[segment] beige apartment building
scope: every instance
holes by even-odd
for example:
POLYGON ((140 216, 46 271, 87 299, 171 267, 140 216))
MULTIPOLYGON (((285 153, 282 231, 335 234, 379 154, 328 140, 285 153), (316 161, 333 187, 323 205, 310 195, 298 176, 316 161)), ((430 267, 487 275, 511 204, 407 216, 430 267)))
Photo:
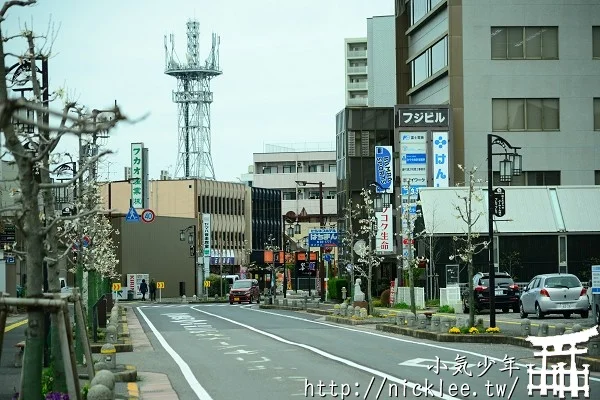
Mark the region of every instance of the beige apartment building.
MULTIPOLYGON (((251 188, 245 185, 237 183, 195 179, 184 179, 180 180, 154 180, 149 182, 149 209, 155 213, 156 219, 149 223, 140 222, 136 223, 126 222, 125 217, 130 207, 131 187, 128 181, 107 182, 100 185, 105 208, 111 211, 114 226, 119 228, 121 241, 119 248, 120 271, 124 280, 128 273, 145 273, 158 277, 165 276, 165 268, 169 273, 183 270, 187 271, 168 286, 168 295, 175 296, 179 294, 177 288, 180 282, 186 282, 187 295, 200 294, 202 290, 201 282, 205 276, 204 255, 203 215, 210 214, 210 273, 240 273, 240 267, 249 264, 249 251, 252 243, 251 188), (196 233, 196 258, 191 257, 187 237, 193 230, 194 225, 196 233), (180 231, 189 228, 184 234, 186 242, 179 241, 180 231)), ((137 209, 140 216, 144 210, 137 209)))

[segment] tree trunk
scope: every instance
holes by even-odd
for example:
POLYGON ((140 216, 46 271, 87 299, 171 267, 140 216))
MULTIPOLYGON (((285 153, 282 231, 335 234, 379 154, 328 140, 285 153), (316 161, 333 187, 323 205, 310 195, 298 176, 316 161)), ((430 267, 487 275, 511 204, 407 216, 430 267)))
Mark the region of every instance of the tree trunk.
MULTIPOLYGON (((468 248, 467 257, 468 276, 469 298, 469 327, 475 326, 475 297, 473 285, 474 268, 473 265, 473 255, 472 238, 473 240, 472 231, 473 224, 472 213, 472 200, 474 188, 474 183, 472 175, 469 175, 469 191, 467 205, 467 225, 468 229, 467 236, 467 250, 468 248)), ((490 290, 494 290, 491 287, 490 290)))
POLYGON ((372 294, 371 296, 372 290, 372 275, 373 267, 372 262, 369 263, 368 274, 367 284, 368 304, 368 311, 369 315, 373 315, 373 311, 372 294))
POLYGON ((414 276, 414 271, 413 267, 409 262, 409 268, 408 266, 409 274, 409 282, 410 286, 409 291, 410 295, 411 307, 411 312, 416 315, 416 301, 415 297, 414 276))

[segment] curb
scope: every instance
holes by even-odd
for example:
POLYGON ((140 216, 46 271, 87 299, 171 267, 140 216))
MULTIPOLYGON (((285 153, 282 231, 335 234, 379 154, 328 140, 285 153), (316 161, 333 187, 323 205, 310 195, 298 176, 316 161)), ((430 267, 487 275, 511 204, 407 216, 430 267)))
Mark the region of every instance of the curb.
POLYGON ((367 319, 357 320, 333 315, 329 315, 326 317, 326 321, 331 322, 347 325, 353 325, 351 326, 360 325, 369 325, 380 324, 385 323, 385 320, 378 318, 367 319))
MULTIPOLYGON (((458 335, 452 334, 431 332, 400 327, 395 325, 387 324, 377 324, 375 329, 383 332, 392 333, 440 342, 469 343, 500 344, 505 344, 529 348, 534 348, 531 343, 521 337, 508 336, 499 334, 481 335, 468 335, 464 334, 458 335)), ((589 371, 596 372, 600 372, 600 359, 580 356, 576 356, 576 365, 581 368, 584 365, 589 365, 589 371)), ((554 357, 566 362, 570 361, 569 357, 554 357)))
MULTIPOLYGON (((113 344, 117 353, 122 352, 132 352, 133 350, 133 346, 132 342, 128 339, 124 339, 123 343, 115 343, 113 344)), ((99 354, 101 350, 102 346, 106 343, 92 343, 91 345, 90 343, 91 351, 94 354, 99 354)))
POLYGON ((333 312, 327 309, 312 308, 308 308, 304 309, 303 307, 283 306, 279 305, 264 304, 260 304, 258 308, 265 309, 275 309, 280 310, 297 311, 301 311, 314 314, 323 315, 331 315, 333 312))

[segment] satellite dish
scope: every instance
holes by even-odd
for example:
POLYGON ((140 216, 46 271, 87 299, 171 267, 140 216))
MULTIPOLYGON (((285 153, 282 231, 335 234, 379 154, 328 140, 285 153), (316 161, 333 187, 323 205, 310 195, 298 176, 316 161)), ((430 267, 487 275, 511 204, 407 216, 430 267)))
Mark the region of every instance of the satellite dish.
POLYGON ((360 239, 361 240, 356 241, 353 247, 354 252, 358 255, 362 257, 364 257, 365 256, 367 252, 366 243, 364 240, 360 239))

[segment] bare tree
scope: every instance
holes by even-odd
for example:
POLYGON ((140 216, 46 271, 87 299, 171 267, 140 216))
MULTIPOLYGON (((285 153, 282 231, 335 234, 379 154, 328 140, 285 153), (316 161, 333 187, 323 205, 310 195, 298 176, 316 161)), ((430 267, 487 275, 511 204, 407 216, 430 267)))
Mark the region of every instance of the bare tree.
POLYGON ((341 246, 343 250, 345 258, 343 261, 347 263, 350 267, 348 272, 350 273, 350 284, 349 286, 350 290, 349 297, 352 301, 353 299, 355 263, 355 255, 353 247, 358 234, 354 232, 354 221, 359 220, 359 210, 353 206, 352 198, 349 198, 343 211, 344 228, 340 231, 341 241, 341 246))
POLYGON ((455 259, 466 264, 468 273, 469 319, 469 326, 475 326, 475 316, 473 278, 474 274, 473 259, 475 255, 487 249, 488 242, 484 241, 482 242, 478 241, 479 236, 479 232, 475 232, 474 228, 479 220, 486 212, 474 210, 474 202, 479 203, 483 202, 484 198, 481 189, 474 185, 477 181, 475 177, 477 169, 475 166, 467 172, 462 165, 458 165, 459 169, 465 173, 467 189, 465 195, 457 192, 457 196, 460 201, 460 205, 454 205, 455 210, 457 211, 456 218, 462 220, 466 226, 464 236, 453 236, 456 250, 455 254, 450 256, 451 261, 455 259))
MULTIPOLYGON (((29 64, 29 79, 32 85, 32 98, 10 98, 6 79, 0 79, 0 128, 5 138, 5 147, 17 166, 20 191, 14 206, 3 209, 14 213, 16 227, 22 234, 25 251, 17 253, 27 261, 27 298, 42 299, 43 273, 44 262, 48 263, 48 283, 50 292, 60 292, 57 262, 62 255, 58 250, 57 227, 60 221, 79 218, 83 215, 60 217, 54 214, 54 188, 71 186, 90 166, 81 164, 78 174, 71 179, 60 183, 51 183, 49 157, 63 136, 71 134, 78 136, 98 130, 108 130, 123 118, 116 107, 114 119, 101 126, 92 126, 83 109, 77 107, 75 103, 67 102, 61 111, 52 110, 49 106, 48 88, 42 88, 38 76, 36 61, 50 58, 50 51, 35 47, 36 37, 27 27, 17 35, 8 38, 4 35, 0 26, 0 52, 2 56, 2 68, 6 76, 6 58, 15 55, 21 64, 29 64), (21 56, 7 53, 3 46, 7 40, 20 38, 26 40, 26 51, 21 56), (34 128, 24 130, 17 127, 25 126, 34 128), (56 125, 51 121, 59 119, 56 125)), ((41 377, 45 334, 44 313, 41 308, 30 308, 28 312, 28 325, 20 395, 22 399, 39 398, 41 391, 41 377)), ((55 382, 64 382, 64 370, 61 371, 60 352, 56 345, 58 336, 54 333, 52 350, 55 361, 55 382)), ((36 0, 6 1, 0 11, 0 25, 11 7, 33 5, 36 0)), ((90 158, 90 164, 109 152, 105 152, 90 158)))
POLYGON ((520 252, 516 251, 507 251, 500 254, 500 265, 504 267, 512 278, 517 282, 516 271, 522 267, 520 252))

